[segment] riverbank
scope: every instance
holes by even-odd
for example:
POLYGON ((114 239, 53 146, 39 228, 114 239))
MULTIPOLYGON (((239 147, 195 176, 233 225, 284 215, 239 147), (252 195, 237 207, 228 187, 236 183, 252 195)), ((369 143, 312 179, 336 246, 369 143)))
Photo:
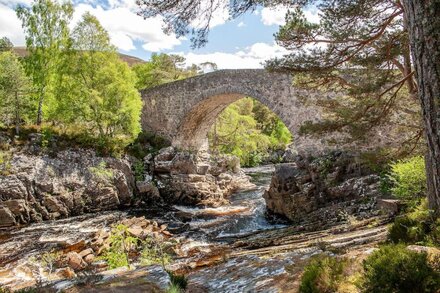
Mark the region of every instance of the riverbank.
POLYGON ((68 288, 73 286, 82 292, 86 292, 82 280, 92 273, 97 279, 87 286, 104 291, 110 286, 126 286, 139 279, 147 280, 162 291, 169 278, 163 268, 155 266, 156 274, 151 273, 152 268, 143 266, 133 259, 131 270, 124 268, 113 271, 107 271, 105 264, 100 260, 97 251, 92 251, 96 257, 89 269, 71 270, 64 268, 55 268, 52 274, 48 273, 47 267, 39 260, 39 256, 57 251, 82 252, 92 247, 92 243, 96 242, 96 235, 110 231, 112 224, 134 218, 138 219, 143 217, 157 227, 164 227, 175 245, 171 263, 166 265, 166 269, 175 273, 185 275, 188 282, 188 292, 239 292, 249 290, 256 292, 293 292, 292 286, 297 283, 301 270, 310 256, 323 252, 330 253, 342 253, 349 247, 352 254, 354 250, 365 251, 386 238, 386 224, 389 219, 384 215, 367 220, 347 222, 321 231, 308 231, 306 226, 290 225, 285 222, 273 222, 267 220, 264 200, 262 195, 269 185, 272 167, 263 167, 245 171, 252 176, 256 189, 248 191, 233 193, 230 198, 230 205, 216 208, 191 208, 178 205, 166 210, 150 209, 131 209, 124 211, 113 211, 33 224, 29 226, 4 233, 0 241, 0 284, 14 289, 50 282, 50 288, 68 288), (158 280, 151 277, 158 274, 163 277, 158 280))

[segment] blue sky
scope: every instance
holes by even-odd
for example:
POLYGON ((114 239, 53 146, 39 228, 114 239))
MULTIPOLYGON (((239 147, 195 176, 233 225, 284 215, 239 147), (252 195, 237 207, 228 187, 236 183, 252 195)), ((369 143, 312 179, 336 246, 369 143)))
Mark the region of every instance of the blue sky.
MULTIPOLYGON (((148 60, 153 52, 159 52, 179 54, 187 58, 187 65, 194 64, 199 64, 207 61, 216 63, 219 68, 257 68, 262 67, 261 63, 265 60, 284 55, 288 52, 283 48, 275 44, 273 35, 284 22, 284 18, 287 8, 281 7, 276 9, 260 8, 254 12, 246 14, 235 20, 228 20, 229 16, 226 9, 221 9, 217 11, 213 20, 208 44, 204 47, 199 49, 191 49, 189 38, 178 38, 174 35, 165 35, 161 29, 163 22, 160 17, 152 18, 146 20, 136 15, 137 8, 134 0, 102 0, 98 1, 86 0, 74 0, 75 12, 71 25, 72 29, 84 12, 88 11, 96 16, 109 33, 112 42, 120 52, 148 60)), ((19 4, 31 5, 32 0, 0 0, 0 37, 7 36, 17 45, 24 45, 24 36, 20 22, 15 15, 14 8, 19 4)), ((319 19, 316 11, 310 11, 305 14, 312 22, 319 19)), ((224 4, 226 0, 215 0, 224 4)), ((192 25, 197 26, 197 22, 192 25)))

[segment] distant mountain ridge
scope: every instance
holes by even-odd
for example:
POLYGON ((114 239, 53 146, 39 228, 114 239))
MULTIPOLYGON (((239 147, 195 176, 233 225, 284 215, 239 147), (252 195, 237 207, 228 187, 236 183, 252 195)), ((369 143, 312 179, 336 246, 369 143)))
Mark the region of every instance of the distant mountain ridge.
MULTIPOLYGON (((133 66, 139 64, 145 63, 147 61, 140 59, 140 58, 124 54, 118 52, 118 54, 121 60, 125 62, 130 66, 133 66)), ((26 47, 21 46, 19 47, 14 47, 13 49, 16 54, 22 57, 26 56, 28 52, 27 51, 26 47)))

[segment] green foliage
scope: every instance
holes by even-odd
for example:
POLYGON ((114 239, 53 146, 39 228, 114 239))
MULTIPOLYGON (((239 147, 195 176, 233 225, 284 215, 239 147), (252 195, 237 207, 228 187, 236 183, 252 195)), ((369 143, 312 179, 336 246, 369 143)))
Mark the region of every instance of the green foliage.
POLYGON ((170 145, 170 142, 162 137, 150 132, 142 131, 138 136, 126 149, 128 153, 141 160, 148 154, 157 152, 161 149, 170 145))
POLYGON ((57 75, 65 49, 66 50, 70 45, 69 30, 68 26, 73 16, 73 7, 71 3, 58 4, 58 2, 50 0, 37 0, 32 3, 31 7, 21 5, 17 7, 17 16, 21 21, 25 32, 26 44, 29 55, 25 58, 26 70, 32 79, 35 90, 35 97, 38 104, 37 120, 37 124, 41 124, 43 117, 43 108, 56 101, 53 92, 55 75, 57 75))
POLYGON ((136 181, 143 181, 144 179, 144 175, 145 171, 144 169, 144 165, 142 161, 136 161, 133 165, 134 176, 135 176, 136 181))
POLYGON ((426 179, 425 162, 423 156, 418 156, 408 159, 399 161, 395 163, 391 164, 391 172, 390 176, 395 186, 391 188, 391 192, 396 196, 400 198, 408 200, 412 200, 425 194, 426 188, 426 179))
POLYGON ((319 255, 312 258, 309 264, 305 267, 300 286, 300 293, 314 293, 333 292, 337 292, 338 287, 345 277, 348 264, 348 260, 343 258, 339 258, 327 256, 319 255))
POLYGON ((185 276, 183 275, 177 275, 170 271, 167 271, 167 272, 170 278, 171 284, 171 286, 165 291, 168 293, 178 293, 185 292, 185 290, 187 287, 187 280, 185 276))
POLYGON ((211 150, 214 154, 219 153, 235 155, 240 158, 241 165, 246 166, 255 166, 261 163, 264 158, 272 151, 284 149, 291 140, 291 134, 281 120, 267 108, 260 103, 250 98, 246 98, 237 101, 228 106, 219 116, 216 120, 208 135, 211 150))
POLYGON ((14 46, 12 42, 6 37, 2 37, 1 39, 0 37, 0 52, 12 51, 12 50, 14 46))
POLYGON ((171 286, 164 292, 169 293, 180 293, 182 292, 181 288, 177 285, 175 284, 171 284, 171 286))
POLYGON ((107 169, 107 165, 105 161, 101 161, 96 167, 90 167, 89 170, 92 174, 100 180, 104 182, 106 182, 112 179, 113 179, 114 175, 113 171, 111 169, 107 169))
POLYGON ((138 64, 133 67, 133 69, 137 76, 136 88, 140 90, 160 85, 164 83, 186 78, 197 75, 199 73, 200 69, 193 65, 191 68, 184 68, 185 58, 178 55, 168 55, 163 53, 161 54, 152 54, 150 61, 142 64, 138 64))
POLYGON ((440 220, 434 218, 428 208, 426 199, 423 199, 419 205, 415 207, 408 213, 404 215, 396 217, 393 224, 390 227, 388 237, 390 241, 397 244, 402 242, 408 244, 415 244, 433 246, 440 246, 440 220))
POLYGON ((136 77, 127 64, 120 60, 114 48, 111 44, 107 33, 94 16, 86 13, 75 28, 72 37, 74 50, 69 52, 63 63, 63 70, 57 77, 57 88, 58 96, 63 96, 54 107, 51 114, 52 119, 60 121, 68 125, 72 124, 101 139, 112 139, 116 138, 125 139, 129 142, 135 139, 140 130, 140 116, 142 105, 140 95, 135 87, 136 77))
POLYGON ((363 292, 387 293, 392 292, 399 292, 403 293, 408 292, 436 292, 440 287, 440 274, 433 269, 429 264, 427 254, 410 251, 403 245, 384 245, 378 250, 373 252, 363 263, 364 272, 360 288, 361 286, 363 292))
POLYGON ((50 0, 40 0, 33 3, 30 8, 22 6, 17 8, 17 13, 23 24, 26 33, 27 49, 29 53, 25 63, 27 72, 32 78, 34 89, 33 95, 35 100, 32 104, 37 110, 37 124, 41 124, 44 115, 45 120, 50 122, 51 128, 56 128, 59 133, 68 134, 80 144, 93 147, 104 154, 118 154, 140 133, 140 116, 142 105, 140 95, 135 87, 136 77, 127 64, 120 60, 115 49, 110 43, 110 38, 96 18, 89 13, 85 14, 70 35, 67 25, 73 14, 72 4, 59 4, 50 0))
POLYGON ((32 102, 30 98, 30 82, 26 75, 23 67, 14 53, 8 51, 6 52, 0 53, 0 119, 6 126, 13 125, 15 126, 17 136, 19 133, 19 128, 23 121, 29 121, 32 116, 32 102))
POLYGON ((147 237, 143 244, 143 248, 141 253, 140 260, 141 264, 144 265, 161 264, 163 267, 171 262, 171 256, 164 251, 164 245, 161 241, 156 239, 152 237, 147 237))
POLYGON ((183 290, 187 288, 187 284, 188 282, 185 276, 183 275, 178 275, 173 273, 169 271, 167 271, 168 274, 170 278, 171 282, 173 285, 177 285, 180 289, 184 289, 183 290))
POLYGON ((47 148, 53 139, 55 135, 54 130, 49 127, 42 127, 41 130, 41 147, 43 148, 47 148))
POLYGON ((10 170, 12 166, 11 164, 12 154, 12 153, 6 150, 4 150, 0 149, 0 175, 4 175, 5 176, 10 174, 10 170))
POLYGON ((128 232, 128 227, 122 224, 119 224, 112 229, 110 237, 110 247, 106 250, 101 258, 105 260, 108 264, 110 269, 126 266, 128 267, 130 264, 130 260, 129 253, 139 244, 139 239, 130 235, 128 232))
POLYGON ((62 253, 54 251, 49 251, 51 252, 46 252, 41 255, 40 258, 40 262, 43 267, 50 273, 51 273, 54 271, 56 263, 59 259, 62 253))

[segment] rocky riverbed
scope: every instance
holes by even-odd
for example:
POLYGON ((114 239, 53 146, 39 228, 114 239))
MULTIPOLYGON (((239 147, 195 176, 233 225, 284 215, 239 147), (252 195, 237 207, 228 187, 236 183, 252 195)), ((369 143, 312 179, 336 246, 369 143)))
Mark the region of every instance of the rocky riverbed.
POLYGON ((44 222, 1 232, 0 241, 0 285, 15 289, 31 286, 45 286, 46 290, 73 292, 108 292, 110 286, 114 292, 164 292, 170 284, 170 277, 165 269, 180 275, 185 275, 188 281, 187 292, 296 292, 301 271, 309 258, 316 253, 336 253, 365 254, 386 237, 386 224, 389 220, 388 214, 378 213, 367 218, 350 217, 338 223, 331 223, 316 232, 316 227, 305 223, 293 225, 277 217, 268 220, 263 194, 269 188, 273 166, 245 171, 252 176, 255 189, 233 193, 229 198, 229 204, 221 207, 190 207, 177 204, 169 208, 132 208, 122 211, 109 211, 44 222), (122 223, 130 228, 130 233, 141 238, 149 235, 167 243, 173 260, 164 267, 159 265, 145 266, 134 259, 129 268, 125 267, 110 271, 100 256, 108 240, 112 224, 122 223), (52 268, 48 263, 51 254, 60 254, 64 263, 54 263, 52 268))

